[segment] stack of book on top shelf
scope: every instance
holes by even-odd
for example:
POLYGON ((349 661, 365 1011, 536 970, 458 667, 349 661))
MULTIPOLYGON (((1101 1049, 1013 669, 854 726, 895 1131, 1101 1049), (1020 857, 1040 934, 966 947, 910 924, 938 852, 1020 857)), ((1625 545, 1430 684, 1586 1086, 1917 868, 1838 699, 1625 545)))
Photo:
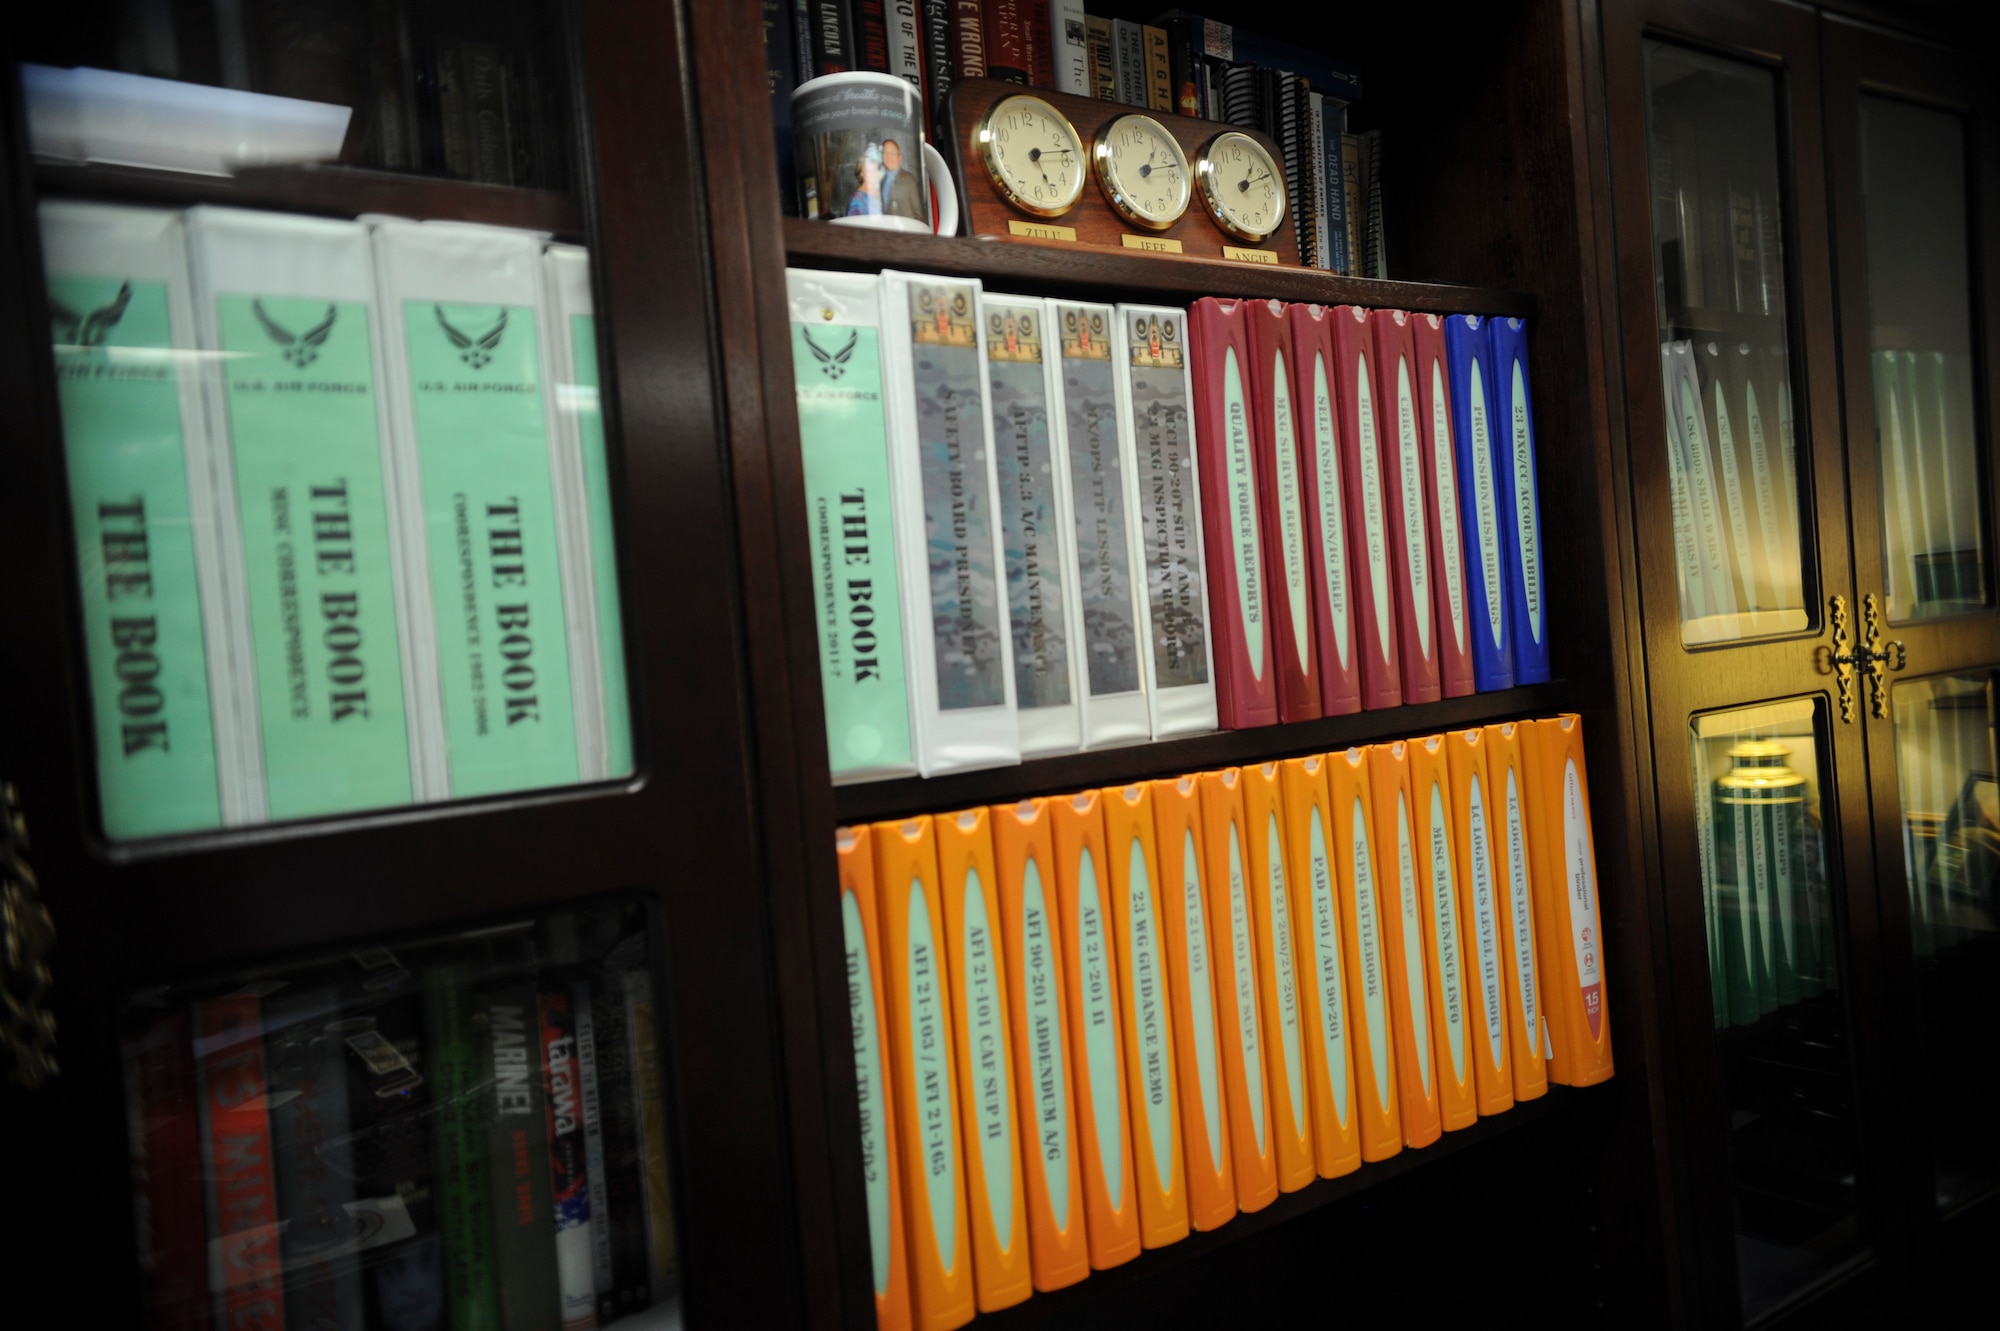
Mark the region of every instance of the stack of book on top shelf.
POLYGON ((1548 681, 1551 667, 1523 321, 1205 298, 1192 309, 997 295, 973 280, 889 272, 876 276, 791 270, 788 284, 830 761, 835 780, 946 772, 1157 738, 1320 718, 1548 681))
POLYGON ((1301 258, 1307 265, 1354 276, 1387 278, 1382 216, 1380 130, 1350 132, 1346 110, 1363 91, 1360 70, 1328 55, 1179 9, 1168 9, 1148 24, 1089 15, 1077 0, 762 0, 766 70, 780 163, 780 194, 788 213, 798 211, 791 157, 790 98, 795 86, 821 75, 858 69, 893 74, 908 80, 924 98, 934 143, 951 144, 946 118, 950 89, 960 79, 989 78, 1262 130, 1280 146, 1289 197, 1295 201, 1301 258))

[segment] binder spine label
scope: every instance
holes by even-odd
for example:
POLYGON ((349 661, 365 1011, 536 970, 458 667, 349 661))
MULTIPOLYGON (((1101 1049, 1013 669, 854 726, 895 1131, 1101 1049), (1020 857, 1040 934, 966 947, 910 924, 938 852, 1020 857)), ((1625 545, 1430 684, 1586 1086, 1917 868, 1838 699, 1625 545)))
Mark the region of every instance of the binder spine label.
POLYGON ((1431 363, 1431 390, 1434 464, 1436 471, 1440 545, 1453 640, 1458 650, 1467 650, 1466 638, 1461 535, 1452 433, 1447 413, 1447 392, 1444 380, 1444 361, 1440 356, 1431 363))
POLYGON ((1331 859, 1321 809, 1316 805, 1312 807, 1309 831, 1309 865, 1323 1054, 1338 1121, 1344 1129, 1348 1123, 1346 1029, 1342 975, 1342 949, 1331 859))
POLYGON ((977 1144, 994 1235, 1002 1247, 1014 1231, 1013 1148, 1010 1114, 1013 1090, 1009 1084, 999 958, 994 934, 986 909, 984 887, 976 870, 969 870, 964 885, 964 940, 967 1027, 964 1057, 972 1067, 977 1094, 974 1104, 977 1144))
POLYGON ((1266 878, 1271 923, 1272 947, 1279 1007, 1281 1051, 1294 1131, 1305 1121, 1302 1084, 1302 1048, 1286 884, 1284 873, 1283 851, 1278 819, 1274 812, 1267 821, 1269 866, 1266 878))
POLYGON ((1373 1052, 1376 1105, 1385 1106, 1390 1102, 1389 1073, 1390 1063, 1387 1007, 1368 821, 1362 801, 1358 797, 1352 802, 1351 827, 1353 842, 1352 870, 1357 900, 1357 943, 1361 961, 1360 981, 1370 1048, 1373 1052))
POLYGON ((1056 1229, 1067 1232, 1070 1195, 1068 1167, 1069 1151, 1064 1096, 1063 1029, 1057 1002, 1057 960, 1050 930, 1047 903, 1038 864, 1031 858, 1025 866, 1023 880, 1022 933, 1030 1043, 1034 1060, 1029 1071, 1034 1092, 1036 1112, 1036 1147, 1042 1166, 1056 1229))
POLYGON ((1379 447, 1369 370, 1365 356, 1357 355, 1356 389, 1358 402, 1360 474, 1364 511, 1367 516, 1363 536, 1367 546, 1371 592, 1378 633, 1386 663, 1390 644, 1395 642, 1389 581, 1379 447))
POLYGON ((1529 1054, 1538 1059, 1547 1059, 1547 1048, 1543 1036, 1543 1023, 1537 1002, 1539 986, 1535 958, 1531 892, 1527 859, 1526 833, 1515 769, 1509 766, 1506 779, 1506 816, 1505 833, 1507 846, 1510 906, 1513 926, 1518 994, 1529 1038, 1529 1054))
POLYGON ((1095 1133, 1103 1168, 1106 1191, 1113 1211, 1123 1210, 1122 1131, 1118 1081, 1119 1037, 1116 1024, 1115 985, 1111 971, 1110 940, 1106 933, 1103 908, 1093 855, 1085 848, 1079 865, 1079 947, 1082 993, 1078 996, 1083 1005, 1087 1031, 1084 1053, 1090 1082, 1095 1133))
POLYGON ((1114 372, 1108 328, 1102 310, 1064 306, 1061 339, 1065 421, 1073 494, 1080 590, 1090 695, 1102 696, 1134 692, 1141 688, 1138 630, 1118 438, 1114 372))
POLYGON ((1433 908, 1444 999, 1442 1017, 1446 1025, 1452 1060, 1454 1083, 1462 1083, 1466 1077, 1463 984, 1459 951, 1459 932, 1456 891, 1453 879, 1454 851, 1450 843, 1445 801, 1441 783, 1434 781, 1431 788, 1430 813, 1430 850, 1433 908))
POLYGON ((1398 453, 1403 511, 1401 518, 1418 638, 1418 655, 1427 660, 1431 658, 1432 610, 1421 465, 1421 446, 1408 360, 1399 356, 1397 362, 1398 453))
POLYGON ((1501 570, 1498 507, 1484 378, 1479 360, 1470 363, 1470 386, 1473 482, 1476 524, 1488 627, 1494 651, 1504 650, 1503 574, 1501 570))
MULTIPOLYGON (((1529 404, 1521 359, 1513 359, 1510 402, 1513 480, 1516 510, 1518 551, 1523 574, 1529 633, 1534 642, 1543 643, 1542 581, 1539 518, 1534 444, 1529 419, 1529 404)), ((1732 485, 1732 507, 1740 506, 1740 498, 1732 485)), ((1722 415, 1722 401, 1718 384, 1718 417, 1722 415)), ((1733 451, 1725 449, 1724 459, 1733 459, 1733 451)))
POLYGON ((1421 1082, 1427 1096, 1432 1090, 1431 1047, 1421 912, 1414 870, 1414 857, 1408 803, 1400 790, 1397 801, 1397 845, 1400 905, 1403 925, 1403 947, 1406 987, 1409 999, 1421 1082))
POLYGON ((1324 355, 1316 352, 1314 359, 1314 426, 1320 526, 1326 584, 1338 660, 1342 671, 1350 666, 1350 616, 1347 601, 1349 584, 1341 467, 1331 388, 1324 355))
POLYGON ((1051 463, 1047 393, 1039 312, 988 303, 988 361, 1005 567, 1012 624, 1017 705, 1023 710, 1071 703, 1061 559, 1057 537, 1056 474, 1051 463))
POLYGON ((1220 1089, 1216 1027, 1208 949, 1208 938, 1196 845, 1192 828, 1183 834, 1183 929, 1187 942, 1188 1002, 1196 1056, 1196 1067, 1208 1139, 1210 1169, 1217 1168, 1222 1160, 1220 1089))
POLYGON ((1310 670, 1308 656, 1311 640, 1310 615, 1310 593, 1307 582, 1304 518, 1297 462, 1296 433, 1292 410, 1289 372, 1281 351, 1274 354, 1272 381, 1274 398, 1275 474, 1286 591, 1300 671, 1310 670))
POLYGON ((1172 1187, 1172 1065, 1165 990, 1165 969, 1159 947, 1159 928, 1153 916, 1152 889, 1141 842, 1135 837, 1130 844, 1128 934, 1134 972, 1132 977, 1133 1035, 1137 1042, 1144 1080, 1137 1090, 1144 1100, 1157 1186, 1163 1194, 1172 1187))
POLYGON ((1501 987, 1498 932, 1488 826, 1480 779, 1475 773, 1470 782, 1468 827, 1471 839, 1472 896, 1474 905, 1474 925, 1489 1053, 1493 1067, 1502 1065, 1505 1010, 1501 987))
POLYGON ((916 1070, 917 1128, 923 1152, 925 1186, 934 1241, 942 1267, 947 1271, 957 1270, 955 1113, 946 1041, 949 1037, 943 976, 921 877, 913 877, 910 888, 907 956, 912 1067, 916 1070))
POLYGON ((878 1298, 888 1293, 891 1267, 888 1150, 885 1111, 885 1093, 879 1019, 875 1007, 865 929, 856 896, 844 891, 841 900, 850 1018, 856 1072, 865 1196, 868 1214, 873 1286, 878 1298))
POLYGON ((978 356, 975 289, 967 285, 912 283, 909 294, 920 463, 939 706, 944 711, 1006 705, 1002 635, 1008 631, 994 558, 991 501, 985 481, 987 463, 978 356))
MULTIPOLYGON (((1570 895, 1569 914, 1580 990, 1593 1041, 1599 1038, 1602 1020, 1603 994, 1599 950, 1601 942, 1597 926, 1594 858, 1582 789, 1574 759, 1565 762, 1563 793, 1563 820, 1566 884, 1570 895)), ((1756 861, 1761 872, 1766 861, 1761 852, 1756 861)), ((1782 818, 1769 820, 1780 825, 1782 818)))
POLYGON ((1252 929, 1246 895, 1244 866, 1236 822, 1229 823, 1228 870, 1232 936, 1234 940, 1234 968, 1240 1044, 1244 1055, 1245 1080, 1259 1155, 1266 1151, 1265 1083, 1252 929))
POLYGON ((1180 315, 1135 314, 1131 345, 1130 386, 1136 448, 1147 593, 1154 654, 1155 685, 1165 688, 1208 684, 1208 630, 1202 592, 1202 557, 1193 433, 1187 392, 1184 324, 1180 315))
POLYGON ((1238 604, 1253 677, 1264 677, 1264 630, 1263 577, 1258 512, 1249 410, 1235 347, 1225 349, 1224 381, 1225 439, 1230 509, 1229 519, 1238 604))

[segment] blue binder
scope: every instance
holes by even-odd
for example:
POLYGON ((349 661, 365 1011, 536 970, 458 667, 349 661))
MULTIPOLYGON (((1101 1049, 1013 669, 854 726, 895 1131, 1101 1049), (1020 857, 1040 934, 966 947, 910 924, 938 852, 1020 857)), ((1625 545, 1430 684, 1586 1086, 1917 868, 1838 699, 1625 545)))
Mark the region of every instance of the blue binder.
POLYGON ((1511 688, 1516 680, 1508 611, 1505 503, 1502 490, 1500 441, 1493 430, 1498 404, 1487 318, 1455 314, 1444 321, 1461 512, 1475 687, 1480 692, 1511 688))
POLYGON ((1507 574, 1507 617, 1512 633, 1515 684, 1522 685, 1549 681, 1548 607, 1545 595, 1540 515, 1525 319, 1493 318, 1486 322, 1492 353, 1493 381, 1499 405, 1494 442, 1501 466, 1503 529, 1507 574))

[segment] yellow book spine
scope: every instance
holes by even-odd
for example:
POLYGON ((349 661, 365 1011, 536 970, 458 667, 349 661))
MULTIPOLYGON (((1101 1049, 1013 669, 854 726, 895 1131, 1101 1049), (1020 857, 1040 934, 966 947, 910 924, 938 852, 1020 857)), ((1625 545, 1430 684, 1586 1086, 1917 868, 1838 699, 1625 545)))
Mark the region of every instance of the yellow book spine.
POLYGON ((1407 743, 1399 741, 1371 746, 1370 768, 1375 797, 1375 831, 1381 877, 1384 937, 1395 1048, 1401 1125, 1407 1146, 1424 1147, 1436 1141, 1441 1131, 1432 1043, 1428 984, 1417 873, 1415 821, 1412 808, 1407 743))
POLYGON ((1337 1177, 1358 1169, 1363 1162, 1348 1033, 1351 1017, 1346 989, 1335 850, 1326 756, 1310 756, 1280 764, 1287 845, 1294 871, 1289 878, 1300 993, 1301 1017, 1317 1171, 1321 1177, 1337 1177))
POLYGON ((1511 722, 1486 725, 1487 765, 1492 777, 1492 797, 1495 803, 1495 843, 1505 889, 1500 900, 1503 912, 1503 961, 1506 969, 1509 1030, 1514 1099, 1521 1102, 1546 1094, 1548 1049, 1543 1004, 1543 979, 1539 968, 1528 837, 1526 774, 1522 764, 1521 725, 1511 722))
POLYGON ((1397 1070, 1389 990, 1390 975, 1384 948, 1381 861, 1375 847, 1375 809, 1368 750, 1358 747, 1328 757, 1327 773, 1340 895, 1347 991, 1354 996, 1356 1018, 1351 1024, 1357 1108, 1363 1161, 1374 1162, 1393 1156, 1403 1149, 1397 1070))
POLYGON ((1242 769, 1250 872, 1250 893, 1257 940, 1256 957, 1265 1030, 1271 1034, 1268 1062, 1269 1102, 1277 1152, 1279 1188, 1286 1192, 1298 1190, 1317 1176, 1313 1146, 1289 886, 1290 868, 1284 844, 1280 765, 1269 763, 1242 769))
POLYGON ((1408 744, 1419 888, 1432 1012, 1433 1053, 1438 1075, 1438 1097, 1441 1128, 1448 1132, 1472 1126, 1478 1117, 1472 1026, 1468 1013, 1466 973, 1466 933, 1459 905, 1459 867, 1449 799, 1449 773, 1442 734, 1415 740, 1408 744))
POLYGON ((1551 1060, 1548 1075, 1558 1084, 1587 1087, 1610 1078, 1613 1068, 1604 979, 1603 944, 1581 719, 1573 713, 1528 723, 1523 729, 1524 764, 1532 775, 1533 789, 1529 812, 1537 922, 1545 966, 1551 1060))
POLYGON ((1489 1116, 1511 1109, 1514 1101, 1506 996, 1507 978, 1504 960, 1505 911, 1501 899, 1504 887, 1494 834, 1494 821, 1483 728, 1448 733, 1445 743, 1457 857, 1461 914, 1467 930, 1467 984, 1478 1115, 1489 1116))

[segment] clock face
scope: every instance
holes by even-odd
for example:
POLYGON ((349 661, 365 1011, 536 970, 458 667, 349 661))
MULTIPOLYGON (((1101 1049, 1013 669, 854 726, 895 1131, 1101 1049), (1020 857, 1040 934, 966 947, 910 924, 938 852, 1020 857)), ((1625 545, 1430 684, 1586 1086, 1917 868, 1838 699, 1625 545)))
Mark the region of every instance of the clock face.
POLYGON ((1254 242, 1262 242, 1277 231, 1285 215, 1286 195, 1283 172, 1265 149, 1252 138, 1239 132, 1229 131, 1217 135, 1202 150, 1196 167, 1205 203, 1219 226, 1232 235, 1254 242))
POLYGON ((988 112, 978 132, 988 172, 1003 196, 1014 206, 1035 216, 1054 217, 1069 211, 1077 202, 1084 187, 1085 169, 1083 143, 1071 122, 1041 98, 1019 94, 1001 98, 988 112))
POLYGON ((1117 118, 1098 133, 1092 152, 1100 185, 1114 210, 1127 220, 1152 230, 1166 230, 1181 218, 1191 199, 1190 171, 1177 141, 1162 124, 1147 115, 1129 114, 1117 118))

